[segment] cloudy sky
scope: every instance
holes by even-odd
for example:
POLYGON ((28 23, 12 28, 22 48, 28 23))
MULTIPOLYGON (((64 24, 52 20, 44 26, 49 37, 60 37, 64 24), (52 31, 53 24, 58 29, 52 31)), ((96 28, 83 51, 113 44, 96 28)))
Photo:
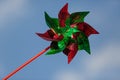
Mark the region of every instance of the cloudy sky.
POLYGON ((119 77, 120 71, 120 31, 119 33, 120 27, 120 15, 119 17, 120 11, 120 0, 50 0, 38 0, 4 0, 0 0, 0 80, 4 77, 9 73, 15 69, 27 60, 48 46, 49 46, 50 43, 38 37, 35 33, 38 32, 45 32, 48 28, 45 22, 44 15, 44 11, 45 11, 52 17, 57 17, 57 15, 60 9, 68 2, 69 4, 69 11, 70 13, 74 12, 83 11, 90 11, 90 13, 85 19, 86 22, 93 26, 96 30, 100 32, 100 34, 98 35, 93 35, 89 37, 92 55, 88 55, 85 51, 79 51, 78 53, 73 60, 68 66, 67 61, 67 57, 61 53, 51 56, 47 56, 43 55, 10 78, 9 80, 120 80, 120 75, 119 77))

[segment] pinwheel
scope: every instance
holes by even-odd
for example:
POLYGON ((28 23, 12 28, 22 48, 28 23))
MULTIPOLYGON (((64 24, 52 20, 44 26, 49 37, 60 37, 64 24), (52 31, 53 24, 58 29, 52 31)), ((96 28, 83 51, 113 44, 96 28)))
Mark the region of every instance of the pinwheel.
POLYGON ((45 49, 27 61, 15 70, 9 74, 2 80, 6 80, 20 70, 28 64, 37 58, 49 49, 49 50, 46 54, 46 55, 50 55, 55 54, 62 52, 68 57, 68 64, 70 63, 75 56, 79 49, 80 50, 84 50, 89 54, 91 54, 90 49, 90 47, 88 37, 92 34, 99 34, 99 32, 97 31, 88 24, 89 23, 84 22, 84 18, 86 17, 89 12, 90 11, 79 12, 75 12, 70 14, 68 11, 68 2, 60 11, 58 15, 58 18, 53 18, 48 15, 46 11, 45 13, 45 17, 46 23, 50 29, 48 30, 44 33, 36 33, 38 36, 48 41, 52 41, 51 42, 50 46, 49 46, 45 49))
POLYGON ((68 4, 66 4, 60 11, 58 15, 58 18, 54 18, 50 17, 45 11, 45 18, 46 22, 50 29, 46 32, 42 34, 43 33, 37 33, 37 35, 44 39, 48 41, 51 41, 50 48, 51 49, 47 52, 47 56, 48 55, 54 54, 62 52, 68 57, 68 63, 70 63, 75 56, 78 50, 84 50, 90 54, 91 53, 90 51, 90 47, 88 37, 92 34, 98 34, 98 32, 88 24, 85 21, 84 23, 84 18, 89 12, 90 11, 81 12, 77 12, 70 14, 68 11, 68 4))

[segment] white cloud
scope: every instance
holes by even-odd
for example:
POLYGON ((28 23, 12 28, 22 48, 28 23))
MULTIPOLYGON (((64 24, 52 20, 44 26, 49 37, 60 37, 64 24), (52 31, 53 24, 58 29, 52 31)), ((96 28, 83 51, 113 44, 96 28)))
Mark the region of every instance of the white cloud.
MULTIPOLYGON (((79 71, 78 69, 74 69, 74 71, 66 70, 62 70, 62 73, 61 71, 57 73, 54 79, 57 80, 89 80, 87 79, 92 80, 96 80, 95 78, 97 77, 104 76, 104 74, 110 74, 106 72, 107 73, 103 73, 107 70, 105 69, 109 69, 109 71, 113 71, 116 68, 120 68, 120 62, 119 64, 120 58, 120 44, 116 43, 110 43, 108 46, 107 44, 103 47, 102 48, 102 49, 96 51, 97 54, 95 55, 91 55, 91 57, 86 60, 85 61, 83 66, 85 67, 81 67, 80 67, 79 71), (80 69, 82 68, 82 70, 80 69)), ((114 77, 112 76, 108 76, 112 79, 114 79, 114 77)), ((118 75, 115 76, 119 77, 119 73, 118 75)), ((73 70, 72 68, 71 70, 73 70)), ((111 73, 112 75, 112 72, 111 73)))
POLYGON ((60 71, 58 75, 55 76, 54 80, 85 80, 81 77, 83 76, 81 76, 76 72, 68 70, 68 71, 63 70, 65 71, 60 71))
MULTIPOLYGON (((2 29, 5 29, 7 26, 10 27, 6 24, 8 23, 15 20, 17 18, 23 15, 22 13, 24 13, 21 11, 24 11, 24 7, 26 3, 26 0, 0 0, 0 32, 4 30, 2 29)), ((3 65, 5 64, 0 62, 0 78, 2 78, 4 76, 5 72, 5 67, 3 65)))
POLYGON ((8 22, 13 20, 17 17, 22 15, 22 11, 24 8, 26 0, 3 0, 5 1, 0 1, 0 28, 3 26, 8 22))
POLYGON ((86 73, 84 74, 90 74, 90 76, 98 76, 100 74, 104 73, 104 71, 108 68, 112 71, 113 70, 117 67, 120 67, 120 62, 119 64, 120 58, 120 53, 119 55, 120 49, 120 44, 116 43, 111 43, 107 45, 107 43, 100 51, 99 49, 96 53, 98 54, 92 56, 91 58, 86 61, 86 66, 85 64, 86 68, 86 73))
POLYGON ((101 71, 102 69, 110 65, 112 66, 110 67, 115 66, 116 66, 120 65, 119 60, 120 62, 120 56, 119 51, 120 53, 120 48, 119 44, 110 44, 105 47, 102 47, 104 48, 97 53, 99 54, 92 56, 95 58, 90 59, 91 63, 87 63, 87 65, 91 65, 89 66, 90 70, 94 71, 93 70, 97 71, 95 70, 97 70, 101 71))

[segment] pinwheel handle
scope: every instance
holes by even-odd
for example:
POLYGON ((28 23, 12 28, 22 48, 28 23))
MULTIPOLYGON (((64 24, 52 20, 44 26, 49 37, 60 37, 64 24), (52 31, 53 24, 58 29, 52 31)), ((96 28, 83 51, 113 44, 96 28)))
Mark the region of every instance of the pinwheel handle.
POLYGON ((43 50, 31 58, 20 66, 12 72, 3 78, 2 80, 6 80, 12 76, 23 68, 34 60, 40 56, 50 48, 50 46, 49 46, 43 50))

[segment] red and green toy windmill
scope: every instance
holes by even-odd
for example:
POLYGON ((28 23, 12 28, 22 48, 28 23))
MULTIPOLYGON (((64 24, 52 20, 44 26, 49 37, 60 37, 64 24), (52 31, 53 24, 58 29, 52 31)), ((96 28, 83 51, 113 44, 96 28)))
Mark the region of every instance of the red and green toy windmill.
POLYGON ((68 64, 70 63, 75 56, 78 50, 84 50, 89 54, 91 54, 90 49, 90 47, 88 37, 92 34, 99 34, 99 32, 98 32, 88 24, 85 22, 84 21, 85 15, 86 17, 89 12, 90 11, 79 12, 75 12, 70 14, 68 11, 68 2, 60 11, 58 15, 58 18, 54 18, 50 17, 45 11, 45 19, 47 24, 50 29, 46 32, 42 34, 43 33, 36 33, 38 36, 48 41, 52 41, 51 42, 50 46, 49 46, 45 49, 27 61, 15 70, 9 74, 2 80, 6 80, 20 70, 28 64, 37 58, 49 49, 50 49, 46 54, 46 55, 50 55, 55 54, 62 52, 68 57, 68 64))
POLYGON ((77 12, 70 14, 68 11, 68 4, 66 4, 60 11, 58 15, 58 18, 51 18, 45 11, 45 18, 46 22, 50 29, 46 32, 44 34, 38 33, 37 34, 37 35, 46 40, 51 41, 52 41, 50 46, 50 50, 47 53, 47 55, 56 54, 60 52, 62 52, 66 55, 68 56, 68 63, 70 63, 72 59, 73 59, 76 54, 78 50, 84 50, 90 54, 91 53, 90 51, 90 47, 88 37, 92 34, 97 34, 99 33, 88 24, 85 21, 84 23, 84 18, 89 12, 90 11, 81 12, 77 12))

